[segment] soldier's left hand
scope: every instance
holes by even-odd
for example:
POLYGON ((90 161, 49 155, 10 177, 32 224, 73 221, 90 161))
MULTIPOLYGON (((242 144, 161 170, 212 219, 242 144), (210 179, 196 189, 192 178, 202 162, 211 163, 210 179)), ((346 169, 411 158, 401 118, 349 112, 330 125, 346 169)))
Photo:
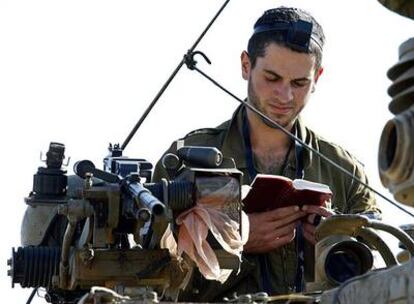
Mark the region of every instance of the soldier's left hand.
POLYGON ((315 235, 316 227, 319 223, 322 217, 323 218, 329 217, 335 214, 331 209, 324 207, 312 205, 305 205, 300 209, 308 214, 304 218, 302 225, 303 225, 303 237, 307 240, 312 244, 316 244, 315 235))

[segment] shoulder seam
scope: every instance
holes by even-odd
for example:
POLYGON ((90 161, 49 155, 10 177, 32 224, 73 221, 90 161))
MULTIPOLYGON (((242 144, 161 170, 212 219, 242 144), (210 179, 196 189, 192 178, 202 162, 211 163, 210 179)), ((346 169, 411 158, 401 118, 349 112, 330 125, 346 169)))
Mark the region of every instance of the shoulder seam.
POLYGON ((199 135, 205 135, 203 134, 214 135, 220 133, 224 131, 224 129, 214 128, 199 128, 201 129, 194 130, 185 135, 184 139, 185 138, 192 136, 199 135))

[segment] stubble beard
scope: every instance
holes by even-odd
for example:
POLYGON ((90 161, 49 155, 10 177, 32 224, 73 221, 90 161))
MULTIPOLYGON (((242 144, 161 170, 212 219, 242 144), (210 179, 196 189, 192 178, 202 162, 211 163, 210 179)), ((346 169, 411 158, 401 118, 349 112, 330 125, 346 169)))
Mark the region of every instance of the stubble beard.
MULTIPOLYGON (((248 101, 251 105, 262 113, 264 114, 273 121, 277 123, 284 128, 288 127, 291 123, 293 121, 289 120, 283 119, 285 117, 277 115, 272 115, 266 111, 265 107, 260 104, 260 101, 253 87, 251 79, 249 79, 248 84, 248 101)), ((262 122, 269 127, 275 129, 280 129, 275 125, 270 122, 261 116, 259 116, 262 122)))

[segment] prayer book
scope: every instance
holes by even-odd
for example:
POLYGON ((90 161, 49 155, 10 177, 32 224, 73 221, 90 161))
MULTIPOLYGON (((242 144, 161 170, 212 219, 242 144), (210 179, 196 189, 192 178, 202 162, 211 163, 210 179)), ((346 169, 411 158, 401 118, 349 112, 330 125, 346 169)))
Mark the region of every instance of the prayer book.
POLYGON ((272 210, 278 208, 297 205, 297 206, 312 205, 323 206, 326 201, 331 201, 332 193, 328 185, 317 183, 302 179, 298 179, 292 180, 284 176, 264 174, 257 174, 251 185, 247 194, 242 201, 243 203, 243 209, 246 213, 263 212, 272 210))

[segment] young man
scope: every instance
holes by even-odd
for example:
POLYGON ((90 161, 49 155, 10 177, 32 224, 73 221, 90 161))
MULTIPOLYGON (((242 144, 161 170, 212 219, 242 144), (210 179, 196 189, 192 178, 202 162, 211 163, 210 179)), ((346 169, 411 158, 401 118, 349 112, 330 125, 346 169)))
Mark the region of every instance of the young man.
MULTIPOLYGON (((248 102, 267 116, 295 134, 306 143, 345 168, 363 181, 368 181, 360 165, 349 153, 333 143, 327 141, 305 127, 299 116, 309 99, 323 70, 321 64, 324 35, 321 27, 310 14, 298 9, 281 7, 267 11, 259 18, 254 27, 254 32, 248 43, 248 49, 241 54, 242 77, 248 82, 248 102)), ((184 139, 185 145, 215 146, 221 150, 224 156, 233 158, 238 169, 244 173, 243 180, 244 184, 250 184, 257 173, 284 175, 290 178, 301 178, 329 185, 333 192, 332 205, 335 211, 342 213, 378 213, 373 193, 352 179, 339 172, 313 153, 296 144, 285 134, 251 111, 242 106, 236 110, 232 119, 213 129, 204 129, 191 132, 184 139)), ((235 290, 239 294, 253 293, 263 291, 273 294, 281 294, 303 291, 303 263, 304 243, 315 244, 313 223, 316 215, 327 217, 333 214, 329 208, 310 206, 278 208, 268 212, 249 214, 250 228, 248 241, 244 248, 242 268, 238 276, 234 275, 222 285, 216 282, 207 282, 197 277, 193 278, 192 287, 182 300, 199 301, 221 300, 223 295, 231 295, 235 290)), ((155 181, 167 175, 161 165, 157 164, 154 176, 155 181)), ((167 152, 176 152, 175 142, 167 152)))

